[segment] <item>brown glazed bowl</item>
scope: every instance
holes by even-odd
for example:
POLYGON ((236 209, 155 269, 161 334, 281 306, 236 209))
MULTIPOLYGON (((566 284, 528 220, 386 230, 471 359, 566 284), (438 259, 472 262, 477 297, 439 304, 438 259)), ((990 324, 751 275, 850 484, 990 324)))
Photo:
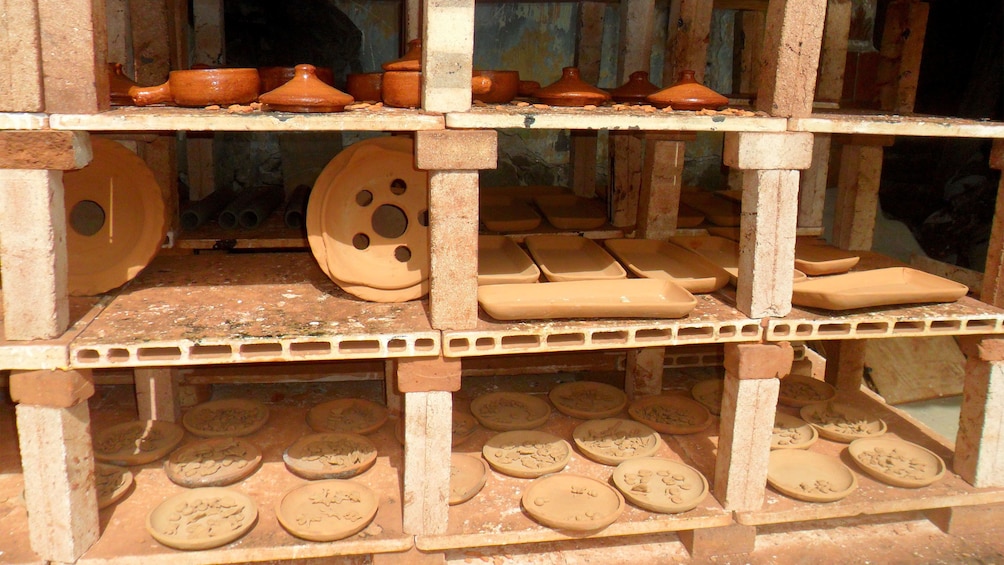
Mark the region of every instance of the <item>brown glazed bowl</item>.
MULTIPOLYGON (((287 83, 296 76, 296 67, 270 66, 272 67, 259 67, 258 70, 261 82, 260 92, 265 93, 269 92, 287 83)), ((324 67, 315 67, 314 74, 317 79, 330 86, 334 86, 334 78, 333 73, 330 68, 324 67)))
POLYGON ((473 99, 487 103, 508 103, 523 92, 531 93, 540 88, 539 84, 532 81, 520 81, 519 72, 511 70, 474 70, 472 75, 490 78, 492 83, 487 92, 473 94, 473 99))
POLYGON ((129 93, 137 107, 163 103, 191 107, 214 105, 247 104, 256 100, 259 94, 260 78, 256 68, 207 68, 199 69, 171 71, 167 82, 159 86, 130 88, 129 93))
POLYGON ((133 98, 129 95, 129 89, 138 85, 124 73, 123 66, 121 63, 108 63, 109 79, 110 101, 113 106, 133 106, 133 98))
MULTIPOLYGON (((416 108, 421 106, 421 87, 422 75, 421 71, 388 71, 383 74, 382 89, 382 99, 385 105, 393 107, 406 108, 416 108)), ((492 83, 491 79, 481 76, 472 76, 471 82, 472 86, 472 94, 482 94, 491 89, 492 83)))
POLYGON ((382 101, 382 93, 383 73, 377 72, 371 73, 362 73, 348 74, 346 78, 346 91, 357 101, 382 101))

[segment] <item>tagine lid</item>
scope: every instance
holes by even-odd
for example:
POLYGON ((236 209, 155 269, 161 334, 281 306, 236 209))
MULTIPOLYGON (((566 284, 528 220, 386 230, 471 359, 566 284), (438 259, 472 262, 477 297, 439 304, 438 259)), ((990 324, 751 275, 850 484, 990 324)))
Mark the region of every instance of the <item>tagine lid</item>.
POLYGON ((565 67, 562 72, 562 77, 555 82, 538 90, 533 95, 543 103, 556 106, 582 106, 592 104, 599 104, 610 99, 611 95, 605 91, 589 84, 581 79, 579 69, 575 67, 565 67))
POLYGON ((728 104, 728 98, 703 85, 696 81, 694 70, 682 70, 678 81, 674 84, 647 97, 648 102, 661 107, 669 106, 676 110, 687 110, 718 109, 728 104))
POLYGON ((355 101, 353 97, 325 83, 317 77, 316 69, 313 65, 302 64, 295 67, 295 75, 290 81, 275 89, 260 96, 259 101, 270 110, 293 112, 338 112, 344 110, 345 106, 355 101))
POLYGON ((414 39, 408 42, 408 48, 405 53, 398 59, 386 62, 381 65, 385 71, 421 71, 422 48, 420 39, 414 39))
POLYGON ((659 87, 649 81, 649 73, 645 71, 636 71, 630 75, 628 81, 616 88, 610 91, 610 93, 614 101, 624 103, 647 103, 647 97, 659 91, 659 87))

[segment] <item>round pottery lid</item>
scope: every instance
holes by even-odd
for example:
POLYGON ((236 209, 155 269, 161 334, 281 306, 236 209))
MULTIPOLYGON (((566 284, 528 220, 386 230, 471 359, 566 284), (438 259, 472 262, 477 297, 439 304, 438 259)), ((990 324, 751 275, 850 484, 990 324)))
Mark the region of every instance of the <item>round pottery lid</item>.
POLYGON ((472 400, 470 408, 472 413, 481 425, 489 429, 497 431, 527 430, 541 426, 548 420, 551 410, 547 402, 530 394, 511 392, 495 392, 482 395, 472 400))
POLYGON ((184 436, 184 429, 171 422, 156 420, 146 420, 121 423, 95 433, 93 444, 95 460, 129 466, 146 464, 157 460, 167 455, 180 443, 184 436))
POLYGON ((138 86, 138 84, 127 76, 125 75, 122 63, 108 63, 109 77, 109 85, 111 106, 130 106, 134 105, 133 99, 129 93, 129 89, 134 86, 138 86))
POLYGON ((262 427, 268 419, 269 413, 268 408, 262 403, 254 400, 234 398, 212 401, 197 405, 187 411, 182 418, 182 423, 189 432, 201 437, 229 437, 250 435, 262 427))
POLYGON ((605 91, 589 84, 581 79, 579 71, 576 67, 564 67, 561 78, 555 82, 536 91, 533 95, 543 103, 555 106, 582 106, 599 104, 610 99, 611 95, 605 91))
POLYGON ((99 510, 107 507, 121 499, 128 491, 133 482, 133 474, 127 468, 104 463, 96 462, 94 466, 95 480, 99 510))
POLYGON ((716 416, 720 414, 724 383, 722 379, 707 379, 699 382, 692 387, 691 394, 695 399, 707 408, 710 412, 716 416))
POLYGON ((571 446, 564 440, 549 433, 530 430, 518 430, 500 433, 489 439, 485 444, 482 451, 484 458, 493 469, 507 475, 519 478, 534 478, 550 473, 561 471, 567 464, 571 456, 571 446))
POLYGON ((237 438, 211 438, 188 444, 174 451, 165 463, 165 472, 171 481, 181 486, 189 488, 217 486, 224 486, 240 481, 255 472, 261 464, 262 456, 260 449, 249 441, 237 438))
POLYGON ((817 441, 818 435, 817 429, 800 418, 781 412, 776 412, 771 441, 771 449, 806 449, 817 441))
POLYGON ((839 500, 847 496, 857 488, 857 479, 853 472, 835 457, 810 451, 790 449, 772 450, 769 457, 767 479, 769 484, 781 493, 797 499, 812 502, 827 502, 839 500))
POLYGON ((877 438, 864 438, 853 441, 848 447, 848 451, 857 466, 873 478, 890 485, 899 487, 916 488, 927 486, 941 479, 946 474, 946 465, 938 455, 916 444, 892 437, 879 437, 877 438))
POLYGON ((661 89, 649 81, 649 73, 645 71, 636 71, 629 76, 629 80, 622 85, 610 91, 613 100, 617 102, 628 103, 637 103, 642 104, 647 103, 647 96, 657 92, 661 89))
POLYGON ((682 396, 674 395, 661 395, 641 398, 632 403, 628 410, 632 418, 649 426, 661 433, 676 434, 687 434, 699 432, 709 427, 713 423, 713 418, 707 408, 696 401, 682 396))
POLYGON ((827 401, 804 406, 800 411, 801 418, 816 428, 820 436, 830 440, 847 443, 860 438, 881 436, 887 431, 886 423, 882 420, 869 414, 864 410, 851 405, 835 401, 827 401))
POLYGON ((691 70, 683 70, 678 81, 669 87, 648 96, 647 100, 654 105, 661 107, 669 106, 676 110, 687 110, 718 109, 728 104, 728 99, 724 96, 699 83, 695 79, 695 73, 691 70))
POLYGON ((791 374, 780 379, 779 402, 784 405, 799 408, 814 403, 830 400, 835 396, 836 392, 833 386, 825 382, 807 375, 791 374))
POLYGON ((574 418, 587 419, 609 418, 622 412, 627 403, 627 396, 623 391, 613 386, 602 383, 589 381, 574 381, 557 385, 549 392, 548 397, 559 411, 574 418))
POLYGON ((354 101, 353 97, 321 81, 316 74, 316 69, 313 65, 303 64, 295 66, 295 75, 290 81, 275 89, 260 96, 258 101, 267 106, 268 110, 291 112, 339 112, 354 101))
POLYGON ((421 71, 422 44, 420 39, 411 39, 408 44, 408 48, 405 54, 398 59, 383 63, 382 68, 386 71, 421 71))
POLYGON ((310 409, 307 416, 307 421, 311 428, 318 432, 340 432, 362 434, 368 434, 378 430, 386 421, 389 415, 386 407, 368 400, 356 398, 344 398, 324 402, 310 409))
POLYGON ((581 531, 594 531, 607 527, 615 521, 623 511, 625 504, 624 499, 616 489, 605 483, 589 477, 566 473, 562 473, 539 478, 532 482, 524 492, 521 498, 522 506, 533 519, 546 526, 554 528, 581 531))
POLYGON ((591 460, 608 465, 617 465, 628 459, 653 455, 658 450, 660 439, 658 433, 642 423, 627 419, 612 418, 600 420, 589 420, 573 429, 573 439, 579 450, 591 460))
POLYGON ((332 479, 312 482, 289 491, 282 498, 277 509, 277 517, 281 525, 292 534, 300 538, 312 541, 333 541, 343 539, 358 533, 367 527, 376 515, 379 505, 379 498, 376 493, 364 485, 348 480, 332 479))
POLYGON ((666 458, 654 457, 641 457, 624 461, 613 471, 612 482, 630 502, 646 510, 662 513, 680 513, 693 509, 703 501, 709 493, 709 486, 707 480, 697 469, 683 463, 666 458))
POLYGON ((487 475, 487 464, 480 458, 465 454, 453 453, 451 457, 451 467, 449 505, 455 505, 463 503, 474 497, 486 485, 487 475))
POLYGON ((295 474, 309 480, 324 479, 347 479, 366 471, 375 463, 377 455, 377 447, 364 436, 353 433, 317 433, 303 436, 296 440, 283 454, 283 459, 288 469, 295 474))
POLYGON ((222 546, 243 536, 253 527, 257 519, 257 507, 251 498, 235 490, 218 487, 209 487, 189 490, 169 498, 155 508, 147 517, 146 526, 148 532, 161 544, 177 549, 188 550, 201 550, 222 546))

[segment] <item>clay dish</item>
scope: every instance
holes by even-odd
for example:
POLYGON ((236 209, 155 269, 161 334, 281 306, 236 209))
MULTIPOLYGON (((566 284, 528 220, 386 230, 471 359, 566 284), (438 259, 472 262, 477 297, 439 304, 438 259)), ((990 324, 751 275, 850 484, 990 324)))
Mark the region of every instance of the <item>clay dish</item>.
POLYGON ((481 450, 484 458, 492 468, 501 473, 518 478, 535 478, 550 473, 555 473, 562 470, 570 460, 572 449, 568 442, 549 433, 530 430, 519 430, 499 433, 487 441, 481 450))
POLYGON ((688 511, 699 505, 709 495, 709 485, 704 475, 691 466, 670 459, 657 457, 639 457, 622 462, 613 472, 612 481, 629 502, 643 509, 659 513, 680 513, 688 511))
POLYGON ((522 506, 532 518, 543 525, 558 529, 581 531, 594 531, 602 529, 616 521, 623 511, 625 506, 624 498, 616 489, 593 478, 567 473, 538 478, 528 486, 521 497, 522 506))
POLYGON ((628 81, 609 92, 615 102, 640 104, 646 104, 648 96, 659 91, 661 89, 649 81, 649 73, 645 71, 637 71, 630 74, 628 81))
POLYGON ((581 452, 593 461, 608 465, 617 465, 628 459, 653 455, 660 445, 659 435, 649 427, 636 421, 616 418, 598 420, 589 420, 576 427, 573 431, 573 440, 581 452))
POLYGON ((308 480, 327 479, 348 479, 369 469, 376 462, 377 448, 372 442, 362 435, 351 433, 317 433, 302 436, 286 449, 283 455, 283 460, 287 468, 295 474, 308 480))
POLYGON ((910 442, 890 437, 857 439, 848 446, 848 452, 859 468, 872 477, 884 483, 897 487, 916 488, 927 486, 941 479, 946 474, 946 465, 940 457, 925 448, 910 442))
POLYGON ((97 492, 98 508, 103 509, 113 504, 124 497, 133 483, 133 473, 126 468, 114 465, 97 462, 94 465, 95 484, 97 492))
POLYGON ((515 232, 533 230, 540 225, 542 218, 527 201, 518 198, 507 196, 481 195, 479 205, 480 220, 488 230, 499 232, 515 232))
MULTIPOLYGON (((400 108, 416 108, 421 106, 421 94, 422 72, 418 70, 398 70, 385 72, 383 76, 381 89, 382 99, 385 105, 400 108)), ((484 76, 471 76, 471 87, 472 95, 481 94, 490 91, 492 84, 491 79, 484 76)))
POLYGON ((169 479, 176 484, 188 488, 224 486, 235 483, 249 476, 261 466, 262 456, 260 449, 249 441, 236 438, 211 438, 188 444, 174 451, 165 463, 165 472, 169 479))
POLYGON ((528 430, 545 424, 550 416, 551 410, 547 402, 537 397, 525 393, 507 392, 494 392, 479 396, 472 400, 470 407, 472 414, 482 426, 495 431, 528 430))
POLYGON ((669 87, 647 96, 647 101, 658 107, 670 106, 675 110, 685 110, 718 109, 728 104, 727 98, 697 82, 693 70, 682 70, 677 82, 669 87))
POLYGON ((739 227, 741 214, 741 204, 733 200, 719 196, 717 192, 698 188, 685 188, 680 194, 680 201, 693 209, 697 210, 711 223, 720 227, 739 227))
POLYGON ((549 319, 562 318, 681 318, 690 313, 698 303, 692 294, 673 281, 649 279, 613 279, 609 280, 588 280, 534 284, 505 284, 482 286, 478 288, 478 301, 487 314, 498 320, 549 319))
POLYGON ((560 384, 551 389, 548 394, 548 398, 560 412, 572 417, 586 420, 608 418, 618 415, 622 412, 627 403, 627 397, 624 392, 616 387, 602 383, 590 381, 574 381, 560 384))
POLYGON ((307 421, 311 428, 318 432, 338 432, 362 434, 368 434, 378 430, 386 421, 389 415, 385 406, 367 400, 356 398, 343 398, 324 402, 310 409, 307 416, 307 421))
POLYGON ((260 402, 248 399, 239 399, 235 398, 208 402, 195 406, 187 411, 182 418, 182 423, 189 432, 201 437, 229 437, 250 435, 260 429, 265 423, 269 416, 268 408, 260 402))
POLYGON ((863 409, 837 401, 827 401, 812 404, 802 407, 800 411, 801 418, 816 428, 821 437, 838 442, 849 443, 857 439, 882 436, 887 430, 886 422, 871 415, 863 409))
POLYGON ((713 418, 708 409, 698 402, 686 397, 675 395, 660 395, 639 398, 630 405, 628 411, 632 418, 647 425, 660 433, 675 434, 689 434, 703 431, 713 423, 713 418))
POLYGON ((129 88, 140 86, 125 74, 121 63, 108 63, 109 79, 110 101, 112 106, 130 106, 134 105, 133 99, 129 94, 129 88))
POLYGON ((157 541, 166 546, 184 550, 203 550, 225 545, 245 535, 254 525, 257 519, 257 508, 253 500, 242 493, 228 488, 209 487, 189 490, 169 498, 155 508, 147 517, 146 529, 157 541))
POLYGON ((386 62, 381 65, 385 71, 421 71, 422 43, 420 39, 413 39, 408 42, 407 50, 404 55, 397 59, 392 61, 386 62))
POLYGON ((146 420, 125 422, 100 431, 95 434, 93 444, 95 460, 126 466, 141 465, 155 461, 167 455, 180 443, 184 436, 184 429, 173 423, 165 421, 146 420))
POLYGON ((536 283, 540 276, 540 269, 521 248, 509 238, 504 236, 478 235, 478 285, 530 283, 536 283))
POLYGON ((769 457, 767 480, 770 485, 781 493, 797 499, 812 502, 829 502, 843 499, 857 488, 857 479, 853 472, 835 457, 809 451, 793 449, 772 450, 769 457))
POLYGON ((357 101, 378 102, 382 100, 382 87, 383 73, 377 72, 372 73, 358 73, 348 74, 346 78, 346 91, 357 101))
POLYGON ((833 386, 823 381, 807 375, 795 374, 790 374, 780 379, 779 402, 784 405, 797 408, 818 402, 830 400, 837 394, 833 386))
POLYGON ((289 491, 282 498, 277 509, 277 517, 280 525, 293 535, 306 540, 325 542, 343 539, 362 531, 371 523, 379 508, 379 498, 376 493, 364 485, 348 480, 332 479, 312 482, 289 491))
POLYGON ((782 412, 776 412, 771 440, 771 449, 807 449, 816 442, 819 436, 816 428, 801 419, 782 412))
POLYGON ((830 310, 839 310, 903 304, 952 302, 966 295, 969 290, 967 286, 926 272, 904 267, 895 267, 865 271, 859 271, 808 280, 793 285, 792 304, 830 310))
POLYGON ((635 275, 645 278, 670 279, 694 294, 714 292, 728 284, 730 277, 729 273, 710 260, 689 249, 663 241, 644 239, 612 239, 604 241, 605 246, 635 275))
POLYGON ((261 95, 258 99, 264 106, 266 110, 285 112, 339 112, 354 101, 353 97, 327 84, 318 78, 316 73, 317 69, 312 65, 303 64, 295 66, 295 74, 289 81, 276 88, 261 95))
POLYGON ((558 229, 567 230, 587 230, 600 228, 607 223, 607 215, 605 207, 598 200, 569 194, 543 194, 534 196, 533 201, 551 224, 558 229))
POLYGON ((797 238, 795 249, 795 267, 809 276, 817 276, 837 274, 847 272, 859 262, 860 257, 852 252, 828 245, 823 242, 808 241, 804 238, 797 238))
POLYGON ((260 78, 256 68, 207 68, 203 69, 179 70, 170 72, 168 81, 158 86, 150 87, 131 87, 129 93, 137 107, 155 104, 174 104, 179 106, 194 107, 217 105, 248 104, 258 98, 260 86, 260 78))
POLYGON ((512 101, 521 91, 534 91, 539 88, 539 84, 519 80, 519 71, 509 70, 473 70, 474 77, 485 77, 491 80, 491 87, 486 92, 475 94, 472 99, 489 104, 504 104, 512 101), (532 84, 536 85, 535 89, 532 84))
POLYGON ((717 416, 721 411, 721 404, 724 384, 722 379, 715 379, 703 380, 694 385, 691 390, 692 397, 706 407, 713 414, 717 416))
POLYGON ((584 82, 581 78, 578 68, 574 67, 565 67, 562 71, 562 76, 555 82, 537 90, 534 95, 540 102, 554 106, 566 106, 579 107, 587 105, 597 105, 611 99, 610 93, 584 82))
POLYGON ((488 469, 485 461, 478 457, 457 453, 451 453, 451 459, 450 492, 448 501, 449 505, 461 504, 473 498, 486 485, 488 469))
POLYGON ((626 278, 627 273, 619 263, 592 240, 582 237, 570 235, 531 235, 524 238, 524 243, 545 277, 551 282, 622 279, 626 278))

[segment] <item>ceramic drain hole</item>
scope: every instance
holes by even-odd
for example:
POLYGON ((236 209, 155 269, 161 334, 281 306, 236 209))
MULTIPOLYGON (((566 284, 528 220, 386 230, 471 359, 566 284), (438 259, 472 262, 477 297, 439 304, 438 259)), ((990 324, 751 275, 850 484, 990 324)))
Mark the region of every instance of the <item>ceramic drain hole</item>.
POLYGON ((85 236, 92 236, 99 232, 104 225, 106 220, 106 215, 105 211, 100 204, 91 200, 83 200, 74 205, 70 213, 70 226, 78 233, 85 236))

